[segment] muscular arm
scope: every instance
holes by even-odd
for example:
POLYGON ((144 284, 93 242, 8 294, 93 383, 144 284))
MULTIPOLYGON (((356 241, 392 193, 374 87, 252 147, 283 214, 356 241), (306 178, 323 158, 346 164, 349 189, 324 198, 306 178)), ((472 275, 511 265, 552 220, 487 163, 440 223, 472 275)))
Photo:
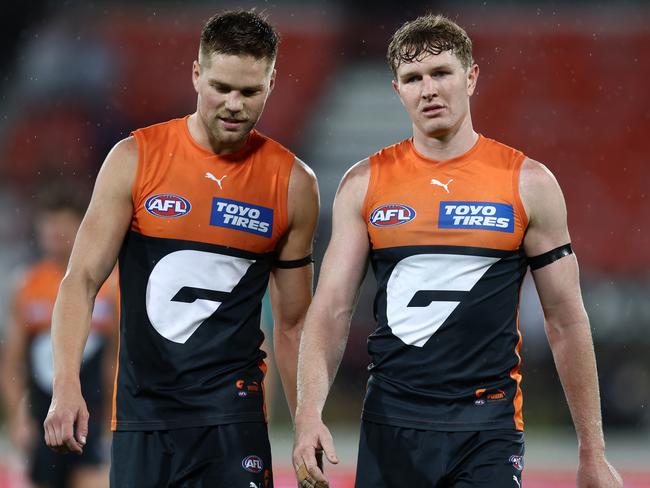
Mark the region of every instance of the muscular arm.
MULTIPOLYGON (((296 405, 296 379, 298 351, 305 315, 312 298, 313 274, 313 265, 310 264, 295 268, 274 268, 270 282, 270 295, 274 318, 274 349, 276 362, 291 415, 294 416, 296 405)), ((316 179, 312 171, 303 163, 296 159, 290 178, 288 198, 288 209, 289 229, 279 248, 278 260, 289 261, 304 258, 312 253, 312 245, 319 212, 319 197, 316 179)))
MULTIPOLYGON (((534 271, 533 276, 543 309, 545 320, 545 329, 574 424, 579 442, 581 469, 586 467, 594 473, 600 470, 596 483, 592 484, 579 473, 578 486, 615 486, 614 471, 605 461, 599 390, 594 351, 588 318, 583 303, 580 288, 577 258, 572 254, 534 271)), ((527 159, 522 169, 520 184, 520 192, 529 217, 529 224, 524 241, 525 252, 531 258, 570 242, 564 198, 554 177, 542 164, 527 159)))
POLYGON ((109 275, 115 264, 123 239, 131 220, 133 211, 131 193, 137 165, 137 145, 132 137, 119 142, 108 155, 99 173, 89 207, 78 232, 66 274, 61 284, 54 309, 52 324, 52 341, 54 365, 53 399, 45 423, 45 437, 47 445, 59 451, 81 452, 87 432, 88 413, 81 394, 79 376, 82 354, 89 331, 94 299, 100 287, 109 275))
POLYGON ((369 162, 365 160, 353 167, 342 180, 334 203, 332 236, 323 262, 315 296, 307 314, 300 350, 298 374, 298 400, 293 458, 295 467, 305 464, 309 473, 317 480, 326 479, 316 465, 315 450, 323 448, 330 462, 336 462, 331 436, 321 420, 322 411, 345 348, 351 319, 360 285, 365 274, 369 249, 369 241, 365 222, 362 213, 362 207, 368 184, 369 174, 369 162))

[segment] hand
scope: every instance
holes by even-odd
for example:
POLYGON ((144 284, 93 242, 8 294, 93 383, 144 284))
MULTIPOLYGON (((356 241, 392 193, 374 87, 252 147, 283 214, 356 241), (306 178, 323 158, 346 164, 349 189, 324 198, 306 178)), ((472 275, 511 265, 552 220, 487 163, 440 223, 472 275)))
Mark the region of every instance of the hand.
POLYGON ((328 429, 318 417, 305 417, 297 416, 294 438, 293 461, 294 467, 300 488, 328 488, 329 484, 324 474, 321 457, 323 452, 331 464, 338 464, 332 437, 328 429))
POLYGON ((614 467, 606 460, 603 453, 594 457, 581 457, 578 470, 577 479, 577 488, 623 488, 623 481, 621 477, 614 467))
POLYGON ((55 389, 49 411, 44 423, 45 441, 48 447, 56 452, 63 453, 73 452, 78 454, 82 454, 88 432, 88 424, 89 414, 78 383, 70 384, 55 389))

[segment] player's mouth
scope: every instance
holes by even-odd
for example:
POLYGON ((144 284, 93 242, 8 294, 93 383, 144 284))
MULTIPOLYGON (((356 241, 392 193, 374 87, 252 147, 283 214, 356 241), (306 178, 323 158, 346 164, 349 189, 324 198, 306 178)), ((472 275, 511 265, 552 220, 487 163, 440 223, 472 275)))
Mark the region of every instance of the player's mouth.
POLYGON ((445 111, 445 106, 441 104, 427 104, 429 105, 425 105, 422 109, 422 113, 426 116, 424 117, 433 117, 438 116, 444 109, 445 111))
POLYGON ((238 130, 243 126, 246 121, 245 119, 240 119, 229 117, 217 117, 223 127, 227 130, 238 130))

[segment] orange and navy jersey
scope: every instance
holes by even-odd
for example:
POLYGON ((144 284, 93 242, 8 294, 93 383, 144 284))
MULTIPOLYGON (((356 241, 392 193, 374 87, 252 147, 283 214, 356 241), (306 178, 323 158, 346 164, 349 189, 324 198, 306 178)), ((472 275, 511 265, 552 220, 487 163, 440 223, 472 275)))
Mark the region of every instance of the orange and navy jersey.
POLYGON ((446 161, 433 161, 418 154, 410 140, 388 147, 370 157, 370 177, 364 207, 371 247, 371 260, 378 286, 374 306, 378 326, 367 342, 372 361, 363 415, 366 420, 406 427, 439 430, 523 429, 519 347, 521 343, 518 322, 519 291, 528 264, 521 246, 528 220, 518 192, 519 174, 524 154, 480 135, 475 145, 463 155, 446 161))
POLYGON ((216 155, 197 144, 190 135, 186 117, 137 130, 133 133, 138 145, 138 167, 132 193, 134 215, 119 256, 121 303, 119 359, 112 425, 113 430, 153 430, 265 420, 263 383, 265 370, 264 353, 260 349, 264 336, 260 329, 261 300, 266 289, 278 244, 287 231, 287 198, 289 177, 296 156, 275 142, 253 130, 242 151, 224 156, 216 155))
MULTIPOLYGON (((32 414, 39 422, 44 420, 51 401, 53 373, 50 330, 53 310, 60 283, 64 276, 65 269, 53 261, 43 260, 28 268, 18 285, 15 296, 15 318, 19 327, 23 327, 27 336, 27 355, 29 376, 30 408, 32 414)), ((83 355, 80 376, 82 390, 86 402, 95 414, 102 401, 103 377, 101 371, 108 336, 115 332, 117 311, 115 282, 111 276, 100 290, 95 299, 90 331, 83 355)))

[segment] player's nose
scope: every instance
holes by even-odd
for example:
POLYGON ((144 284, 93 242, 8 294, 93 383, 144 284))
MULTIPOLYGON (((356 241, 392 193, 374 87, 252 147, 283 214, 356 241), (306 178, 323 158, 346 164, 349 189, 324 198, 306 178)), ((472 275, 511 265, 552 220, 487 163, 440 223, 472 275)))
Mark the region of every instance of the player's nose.
POLYGON ((435 82, 431 76, 424 76, 422 80, 422 97, 428 99, 435 97, 438 93, 437 86, 435 82))
POLYGON ((225 108, 231 112, 240 112, 243 108, 243 97, 237 92, 233 89, 228 95, 226 99, 225 108))

